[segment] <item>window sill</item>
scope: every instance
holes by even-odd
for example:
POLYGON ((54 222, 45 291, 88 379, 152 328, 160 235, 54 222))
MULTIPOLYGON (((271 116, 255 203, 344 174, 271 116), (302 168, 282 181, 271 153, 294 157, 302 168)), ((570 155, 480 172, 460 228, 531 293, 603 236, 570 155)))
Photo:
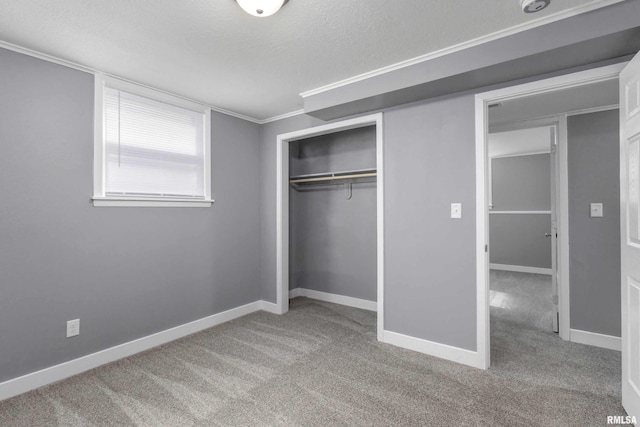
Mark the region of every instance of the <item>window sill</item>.
POLYGON ((164 199, 142 198, 139 199, 131 198, 93 197, 91 200, 94 207, 190 207, 211 207, 215 200, 199 200, 177 199, 164 199))

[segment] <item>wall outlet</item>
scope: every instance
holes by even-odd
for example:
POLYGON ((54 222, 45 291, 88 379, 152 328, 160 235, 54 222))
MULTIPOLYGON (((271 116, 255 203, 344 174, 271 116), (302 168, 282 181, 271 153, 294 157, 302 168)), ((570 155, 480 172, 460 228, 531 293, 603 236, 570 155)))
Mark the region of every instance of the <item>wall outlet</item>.
POLYGON ((79 319, 77 319, 68 321, 67 322, 66 337, 69 338, 69 337, 78 336, 79 334, 79 319))
POLYGON ((461 219, 462 217, 462 204, 460 203, 451 203, 451 218, 454 219, 461 219))

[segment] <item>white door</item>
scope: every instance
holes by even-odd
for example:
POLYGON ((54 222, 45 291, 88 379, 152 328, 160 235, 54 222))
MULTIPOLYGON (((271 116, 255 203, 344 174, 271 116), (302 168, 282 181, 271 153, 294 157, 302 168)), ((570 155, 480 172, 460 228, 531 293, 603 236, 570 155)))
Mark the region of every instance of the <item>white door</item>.
POLYGON ((640 419, 640 53, 623 70, 620 75, 620 122, 621 144, 620 148, 621 188, 621 295, 622 319, 622 404, 629 415, 640 419))
POLYGON ((557 333, 559 329, 558 296, 558 273, 557 240, 557 218, 558 194, 556 185, 557 179, 557 126, 550 127, 550 168, 551 174, 550 178, 551 188, 551 227, 550 231, 547 235, 551 241, 551 255, 552 277, 552 330, 557 333))

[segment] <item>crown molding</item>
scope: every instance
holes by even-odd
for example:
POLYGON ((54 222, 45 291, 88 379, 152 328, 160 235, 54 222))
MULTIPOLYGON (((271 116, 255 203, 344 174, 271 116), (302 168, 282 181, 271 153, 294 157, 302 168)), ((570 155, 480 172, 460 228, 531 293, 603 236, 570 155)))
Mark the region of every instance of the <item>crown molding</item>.
POLYGON ((77 63, 60 58, 27 48, 15 44, 0 40, 0 48, 2 48, 46 61, 84 72, 91 74, 96 74, 98 71, 89 67, 84 66, 77 63))
MULTIPOLYGON (((304 98, 351 84, 428 61, 436 58, 524 31, 553 22, 628 0, 594 0, 585 4, 571 8, 555 14, 540 18, 484 36, 427 54, 361 74, 350 78, 329 84, 300 94, 304 98)), ((306 113, 303 109, 290 112, 263 119, 253 117, 212 105, 204 102, 150 86, 99 70, 71 61, 4 41, 0 39, 0 47, 12 51, 91 74, 101 73, 108 76, 167 94, 206 106, 213 111, 261 125, 296 116, 306 113)))
POLYGON ((301 98, 305 98, 329 91, 365 80, 419 64, 453 53, 467 49, 538 27, 618 3, 628 0, 594 0, 584 4, 570 8, 554 14, 539 18, 502 30, 464 42, 407 60, 403 61, 342 80, 307 91, 300 93, 301 98))
POLYGON ((300 115, 305 114, 305 110, 301 109, 299 110, 298 110, 287 113, 282 114, 268 118, 257 121, 258 124, 265 124, 284 119, 300 115))
POLYGON ((51 55, 0 40, 0 48, 12 51, 49 62, 60 65, 83 72, 95 75, 100 74, 156 91, 205 106, 211 110, 257 124, 262 124, 262 120, 212 105, 206 102, 187 97, 122 77, 114 74, 106 73, 96 69, 51 55))

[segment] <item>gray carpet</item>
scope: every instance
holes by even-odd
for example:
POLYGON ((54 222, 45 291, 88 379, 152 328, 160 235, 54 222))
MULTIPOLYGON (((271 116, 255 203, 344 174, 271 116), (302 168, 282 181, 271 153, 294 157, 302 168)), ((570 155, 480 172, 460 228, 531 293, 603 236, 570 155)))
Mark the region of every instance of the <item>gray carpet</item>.
MULTIPOLYGON (((525 318, 506 314, 504 309, 492 309, 492 369, 482 371, 376 342, 374 313, 303 298, 292 300, 290 313, 282 316, 259 312, 0 403, 0 426, 179 426, 292 425, 321 426, 327 425, 460 426, 606 426, 606 415, 624 415, 620 402, 620 355, 616 352, 563 342, 553 334, 531 325, 525 318)), ((493 277, 502 286, 499 292, 508 293, 510 277, 506 275, 493 277)))

